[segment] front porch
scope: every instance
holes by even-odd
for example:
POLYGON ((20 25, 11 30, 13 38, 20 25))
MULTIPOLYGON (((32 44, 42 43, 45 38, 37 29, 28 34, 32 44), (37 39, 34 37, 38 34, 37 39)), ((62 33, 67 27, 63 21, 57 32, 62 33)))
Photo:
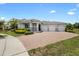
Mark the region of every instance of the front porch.
POLYGON ((17 24, 17 28, 20 29, 27 28, 31 30, 29 31, 36 32, 40 32, 41 30, 41 24, 39 23, 24 23, 20 24, 17 24))

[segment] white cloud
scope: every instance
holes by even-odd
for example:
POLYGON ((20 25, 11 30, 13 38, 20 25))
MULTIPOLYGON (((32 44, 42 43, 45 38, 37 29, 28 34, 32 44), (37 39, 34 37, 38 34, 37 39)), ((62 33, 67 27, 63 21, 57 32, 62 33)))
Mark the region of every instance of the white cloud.
POLYGON ((75 12, 69 11, 71 12, 67 12, 68 15, 75 15, 75 12))
POLYGON ((0 5, 3 5, 7 3, 5 3, 0 3, 0 5))
POLYGON ((55 10, 51 10, 50 13, 56 13, 56 11, 55 10))
POLYGON ((5 19, 5 17, 0 17, 1 20, 5 19))

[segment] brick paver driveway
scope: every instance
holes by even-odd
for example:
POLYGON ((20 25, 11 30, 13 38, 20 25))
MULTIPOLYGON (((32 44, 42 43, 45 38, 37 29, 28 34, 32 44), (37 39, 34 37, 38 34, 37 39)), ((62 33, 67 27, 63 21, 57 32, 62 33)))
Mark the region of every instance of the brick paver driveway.
POLYGON ((19 39, 24 45, 27 49, 28 50, 40 47, 45 46, 45 45, 57 42, 63 40, 74 37, 75 36, 77 36, 77 34, 70 33, 64 32, 43 32, 41 33, 36 33, 32 35, 25 35, 17 37, 19 38, 19 39))

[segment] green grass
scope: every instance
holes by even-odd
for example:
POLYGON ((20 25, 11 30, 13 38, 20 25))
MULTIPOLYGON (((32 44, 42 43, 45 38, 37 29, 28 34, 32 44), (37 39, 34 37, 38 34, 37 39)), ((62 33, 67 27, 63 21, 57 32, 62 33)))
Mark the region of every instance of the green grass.
POLYGON ((73 29, 74 33, 79 34, 79 29, 73 29))
POLYGON ((27 31, 25 33, 19 32, 18 33, 13 31, 0 31, 0 33, 5 34, 12 35, 10 36, 14 36, 17 37, 15 36, 25 35, 29 35, 33 34, 33 32, 27 31))
POLYGON ((11 35, 14 36, 19 36, 24 34, 18 34, 14 32, 10 31, 5 32, 1 31, 3 32, 0 31, 0 33, 5 34, 11 35))
MULTIPOLYGON (((41 47, 34 49, 28 51, 29 55, 34 56, 79 56, 79 36, 75 37, 74 37, 67 40, 63 40, 63 41, 52 44, 46 45, 48 46, 41 47)), ((74 31, 73 29, 74 33, 79 34, 79 29, 74 29, 74 31)))
POLYGON ((75 28, 72 30, 67 30, 67 32, 69 32, 79 34, 79 29, 75 28))

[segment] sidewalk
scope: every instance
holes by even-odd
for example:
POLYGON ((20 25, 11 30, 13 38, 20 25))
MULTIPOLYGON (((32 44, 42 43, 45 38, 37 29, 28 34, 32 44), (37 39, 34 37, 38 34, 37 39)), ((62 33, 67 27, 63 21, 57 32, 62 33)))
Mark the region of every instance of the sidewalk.
POLYGON ((0 56, 29 56, 27 51, 22 44, 18 39, 12 36, 6 35, 8 36, 4 38, 0 38, 0 56))

